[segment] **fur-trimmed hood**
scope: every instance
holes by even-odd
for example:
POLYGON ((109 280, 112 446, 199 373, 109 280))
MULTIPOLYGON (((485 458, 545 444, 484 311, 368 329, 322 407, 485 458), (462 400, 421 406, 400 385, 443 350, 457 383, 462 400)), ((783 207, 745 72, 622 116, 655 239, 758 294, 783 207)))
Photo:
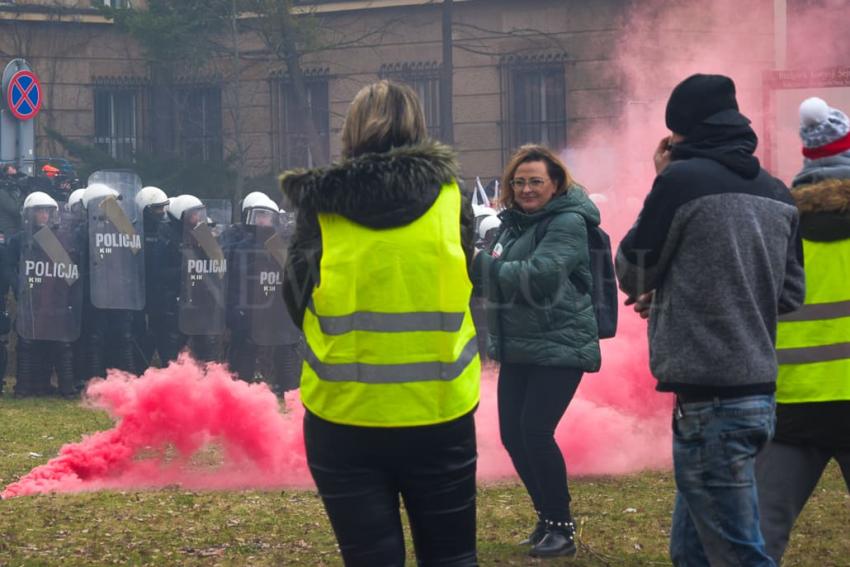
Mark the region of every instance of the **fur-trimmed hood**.
POLYGON ((801 235, 807 239, 817 241, 832 241, 850 238, 850 179, 827 179, 816 183, 794 187, 792 193, 801 215, 801 235))
POLYGON ((843 213, 850 211, 850 179, 829 179, 817 183, 796 187, 791 191, 801 214, 824 212, 843 213))
POLYGON ((325 168, 289 171, 281 175, 281 188, 295 208, 310 212, 337 213, 372 228, 384 228, 408 224, 426 212, 434 203, 442 185, 458 178, 458 167, 454 150, 433 140, 417 145, 394 148, 386 153, 366 154, 339 162, 325 168))

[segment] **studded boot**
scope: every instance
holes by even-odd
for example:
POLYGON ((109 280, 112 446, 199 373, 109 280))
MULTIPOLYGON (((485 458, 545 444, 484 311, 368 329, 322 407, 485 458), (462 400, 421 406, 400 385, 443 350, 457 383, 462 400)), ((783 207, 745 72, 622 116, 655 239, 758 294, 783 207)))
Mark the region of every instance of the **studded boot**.
POLYGON ((575 555, 577 551, 575 540, 575 526, 573 520, 555 522, 555 521, 546 520, 546 533, 539 543, 533 546, 530 552, 531 557, 547 557, 570 556, 575 555))

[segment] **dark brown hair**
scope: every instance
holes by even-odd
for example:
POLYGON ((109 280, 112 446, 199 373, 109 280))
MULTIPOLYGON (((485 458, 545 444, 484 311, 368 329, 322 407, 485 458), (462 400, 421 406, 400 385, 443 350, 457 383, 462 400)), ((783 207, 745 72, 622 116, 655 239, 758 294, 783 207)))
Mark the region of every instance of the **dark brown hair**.
POLYGON ((520 147, 512 156, 503 173, 499 198, 500 205, 505 208, 511 208, 515 206, 514 193, 510 183, 517 169, 521 164, 531 162, 542 162, 546 165, 547 173, 556 187, 555 195, 565 193, 574 182, 567 168, 554 152, 542 145, 534 144, 528 144, 520 147))

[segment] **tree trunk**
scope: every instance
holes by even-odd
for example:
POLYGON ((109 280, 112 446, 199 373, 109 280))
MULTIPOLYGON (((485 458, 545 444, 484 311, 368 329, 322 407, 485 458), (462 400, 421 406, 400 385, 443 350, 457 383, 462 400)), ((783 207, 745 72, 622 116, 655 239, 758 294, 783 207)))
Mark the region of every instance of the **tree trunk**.
POLYGON ((296 107, 299 116, 303 117, 306 134, 310 150, 314 163, 321 164, 327 163, 329 156, 325 156, 325 150, 314 121, 308 101, 306 84, 300 63, 300 59, 294 37, 294 26, 291 15, 285 2, 279 2, 277 8, 279 20, 282 32, 282 43, 284 60, 289 77, 292 83, 296 107))

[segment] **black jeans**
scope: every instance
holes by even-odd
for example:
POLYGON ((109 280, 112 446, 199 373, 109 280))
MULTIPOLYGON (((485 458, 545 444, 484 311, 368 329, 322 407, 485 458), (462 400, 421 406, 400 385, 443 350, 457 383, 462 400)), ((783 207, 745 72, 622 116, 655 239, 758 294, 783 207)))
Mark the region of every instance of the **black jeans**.
POLYGON ((580 382, 583 372, 577 369, 562 367, 548 367, 524 364, 501 364, 498 382, 498 405, 501 439, 538 512, 545 518, 557 522, 571 520, 566 468, 563 456, 554 438, 554 432, 574 395, 580 382))
POLYGON ((307 411, 304 420, 304 433, 307 461, 335 533, 346 566, 390 567, 405 565, 405 552, 398 496, 403 497, 410 524, 419 566, 477 566, 476 539, 476 443, 474 422, 472 413, 450 422, 432 426, 401 428, 376 428, 339 425, 324 420, 307 411))

